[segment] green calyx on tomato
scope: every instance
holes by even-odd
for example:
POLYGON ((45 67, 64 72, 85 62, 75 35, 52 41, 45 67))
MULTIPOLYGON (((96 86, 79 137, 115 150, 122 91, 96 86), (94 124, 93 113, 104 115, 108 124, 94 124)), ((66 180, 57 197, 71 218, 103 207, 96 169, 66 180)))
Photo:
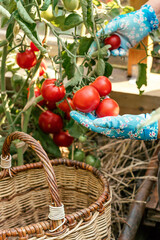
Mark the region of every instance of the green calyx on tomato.
POLYGON ((68 11, 72 11, 77 10, 80 6, 80 1, 78 0, 63 0, 63 3, 65 7, 68 11))
MULTIPOLYGON (((81 150, 80 149, 76 149, 74 152, 73 156, 73 160, 74 160, 78 161, 83 162, 85 157, 85 153, 81 150)), ((72 156, 72 152, 70 152, 69 157, 71 160, 72 156)))
POLYGON ((56 79, 47 79, 43 82, 41 90, 43 98, 47 101, 52 102, 56 102, 60 101, 64 98, 66 91, 64 85, 57 86, 56 83, 56 79))

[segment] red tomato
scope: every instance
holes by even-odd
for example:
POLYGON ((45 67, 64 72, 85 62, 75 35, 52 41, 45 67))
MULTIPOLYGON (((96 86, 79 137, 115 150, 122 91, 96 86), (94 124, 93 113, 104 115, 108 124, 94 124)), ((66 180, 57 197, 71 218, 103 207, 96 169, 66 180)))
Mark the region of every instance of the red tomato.
POLYGON ((110 81, 107 77, 103 76, 98 76, 100 77, 97 77, 93 83, 90 85, 95 88, 97 88, 95 89, 99 92, 100 96, 104 96, 108 95, 111 91, 112 90, 112 86, 110 81))
POLYGON ((59 115, 52 112, 48 110, 46 111, 41 113, 39 119, 39 125, 43 132, 44 131, 46 133, 56 133, 60 132, 60 131, 63 127, 63 121, 61 117, 60 115, 59 117, 59 115))
MULTIPOLYGON (((39 87, 35 86, 34 91, 35 97, 37 97, 41 95, 41 89, 39 87)), ((41 106, 45 104, 45 100, 42 100, 37 103, 41 106)), ((28 92, 27 96, 27 100, 29 98, 29 94, 30 94, 29 88, 27 88, 28 92)))
POLYGON ((108 49, 113 50, 119 48, 121 43, 121 40, 119 36, 115 34, 111 35, 110 37, 106 38, 105 37, 104 43, 105 45, 109 45, 107 44, 111 45, 111 48, 108 49))
POLYGON ((63 147, 69 147, 72 143, 74 139, 68 132, 69 131, 63 132, 65 131, 62 131, 56 134, 55 133, 53 137, 53 141, 54 141, 56 145, 63 147))
POLYGON ((40 51, 39 50, 32 41, 31 43, 30 41, 30 47, 32 51, 36 52, 40 51))
POLYGON ((114 100, 110 98, 107 98, 103 100, 99 105, 96 110, 96 113, 98 117, 114 116, 117 116, 119 113, 119 107, 118 103, 114 100))
POLYGON ((87 113, 88 113, 96 109, 98 106, 100 102, 100 96, 98 92, 94 87, 90 86, 85 86, 76 92, 73 97, 73 102, 77 110, 78 109, 80 111, 87 113))
POLYGON ((42 59, 39 69, 39 76, 43 76, 43 75, 45 72, 47 68, 47 65, 45 61, 43 60, 42 59))
POLYGON ((55 102, 51 102, 47 101, 46 103, 45 101, 45 104, 49 110, 52 110, 56 108, 56 103, 55 102))
POLYGON ((66 101, 66 99, 57 106, 63 111, 66 112, 70 112, 71 110, 68 104, 69 101, 69 103, 70 105, 73 110, 75 109, 75 107, 71 98, 68 97, 66 101), (68 99, 68 102, 67 101, 68 99))
POLYGON ((37 61, 37 59, 35 54, 30 48, 29 50, 27 49, 26 51, 17 53, 16 58, 17 63, 19 66, 20 67, 24 69, 28 69, 28 70, 34 66, 36 65, 37 61))
POLYGON ((56 79, 47 79, 43 82, 41 90, 42 94, 42 95, 46 101, 53 102, 57 102, 63 99, 65 95, 66 91, 65 90, 64 85, 57 86, 55 85, 56 81, 56 79))

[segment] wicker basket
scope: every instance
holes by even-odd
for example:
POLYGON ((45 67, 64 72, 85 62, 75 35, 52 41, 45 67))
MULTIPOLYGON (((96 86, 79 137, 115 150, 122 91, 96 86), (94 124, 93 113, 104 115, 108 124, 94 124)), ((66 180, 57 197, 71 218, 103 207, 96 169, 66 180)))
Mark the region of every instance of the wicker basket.
POLYGON ((80 240, 109 240, 111 231, 111 197, 108 182, 101 172, 94 168, 84 163, 73 161, 66 159, 56 159, 50 161, 47 155, 39 143, 29 135, 21 132, 14 132, 6 138, 2 150, 1 165, 5 169, 0 172, 0 240, 13 240, 17 239, 22 240, 51 239, 80 240), (15 138, 25 142, 35 151, 41 162, 10 168, 11 159, 9 152, 10 144, 15 138), (49 213, 49 209, 54 209, 54 212, 49 213), (12 177, 8 176, 12 173, 12 177), (48 213, 50 218, 48 221, 48 213))

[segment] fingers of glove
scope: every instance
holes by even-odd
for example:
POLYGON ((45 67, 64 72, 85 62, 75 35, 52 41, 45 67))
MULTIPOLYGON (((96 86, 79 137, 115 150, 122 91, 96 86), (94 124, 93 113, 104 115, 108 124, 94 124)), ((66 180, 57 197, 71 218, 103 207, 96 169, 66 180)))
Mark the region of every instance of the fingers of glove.
POLYGON ((93 123, 96 127, 99 127, 111 129, 111 128, 118 129, 122 127, 123 126, 122 117, 120 116, 116 116, 118 117, 107 117, 99 118, 94 120, 93 123))
POLYGON ((90 113, 87 113, 86 116, 92 120, 98 119, 96 117, 96 116, 90 113))
POLYGON ((72 111, 71 110, 70 115, 73 119, 87 128, 95 132, 105 134, 104 131, 104 129, 99 127, 95 127, 93 123, 93 121, 94 120, 90 119, 94 117, 95 120, 95 117, 91 114, 82 114, 76 111, 72 111))

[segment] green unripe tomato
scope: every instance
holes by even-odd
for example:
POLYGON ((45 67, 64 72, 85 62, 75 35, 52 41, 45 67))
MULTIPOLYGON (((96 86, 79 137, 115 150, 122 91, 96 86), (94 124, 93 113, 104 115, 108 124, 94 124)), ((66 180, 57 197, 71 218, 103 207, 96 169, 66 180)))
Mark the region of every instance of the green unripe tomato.
MULTIPOLYGON (((82 162, 83 161, 85 157, 85 153, 81 150, 78 149, 74 151, 73 161, 74 160, 81 161, 82 162)), ((71 159, 72 154, 70 151, 69 158, 71 159)))
POLYGON ((96 158, 92 155, 87 155, 89 156, 86 156, 85 162, 90 165, 94 167, 96 162, 96 158))
POLYGON ((48 9, 45 11, 41 11, 41 17, 47 20, 48 21, 52 21, 56 18, 55 17, 53 14, 52 9, 52 5, 49 5, 48 9))
POLYGON ((77 139, 81 142, 85 142, 87 139, 87 137, 83 135, 82 135, 77 139))
POLYGON ((81 161, 83 161, 85 157, 85 153, 81 150, 76 150, 74 153, 74 160, 81 161))
POLYGON ((78 0, 63 0, 64 6, 68 11, 73 11, 78 9, 80 5, 80 1, 78 0))

